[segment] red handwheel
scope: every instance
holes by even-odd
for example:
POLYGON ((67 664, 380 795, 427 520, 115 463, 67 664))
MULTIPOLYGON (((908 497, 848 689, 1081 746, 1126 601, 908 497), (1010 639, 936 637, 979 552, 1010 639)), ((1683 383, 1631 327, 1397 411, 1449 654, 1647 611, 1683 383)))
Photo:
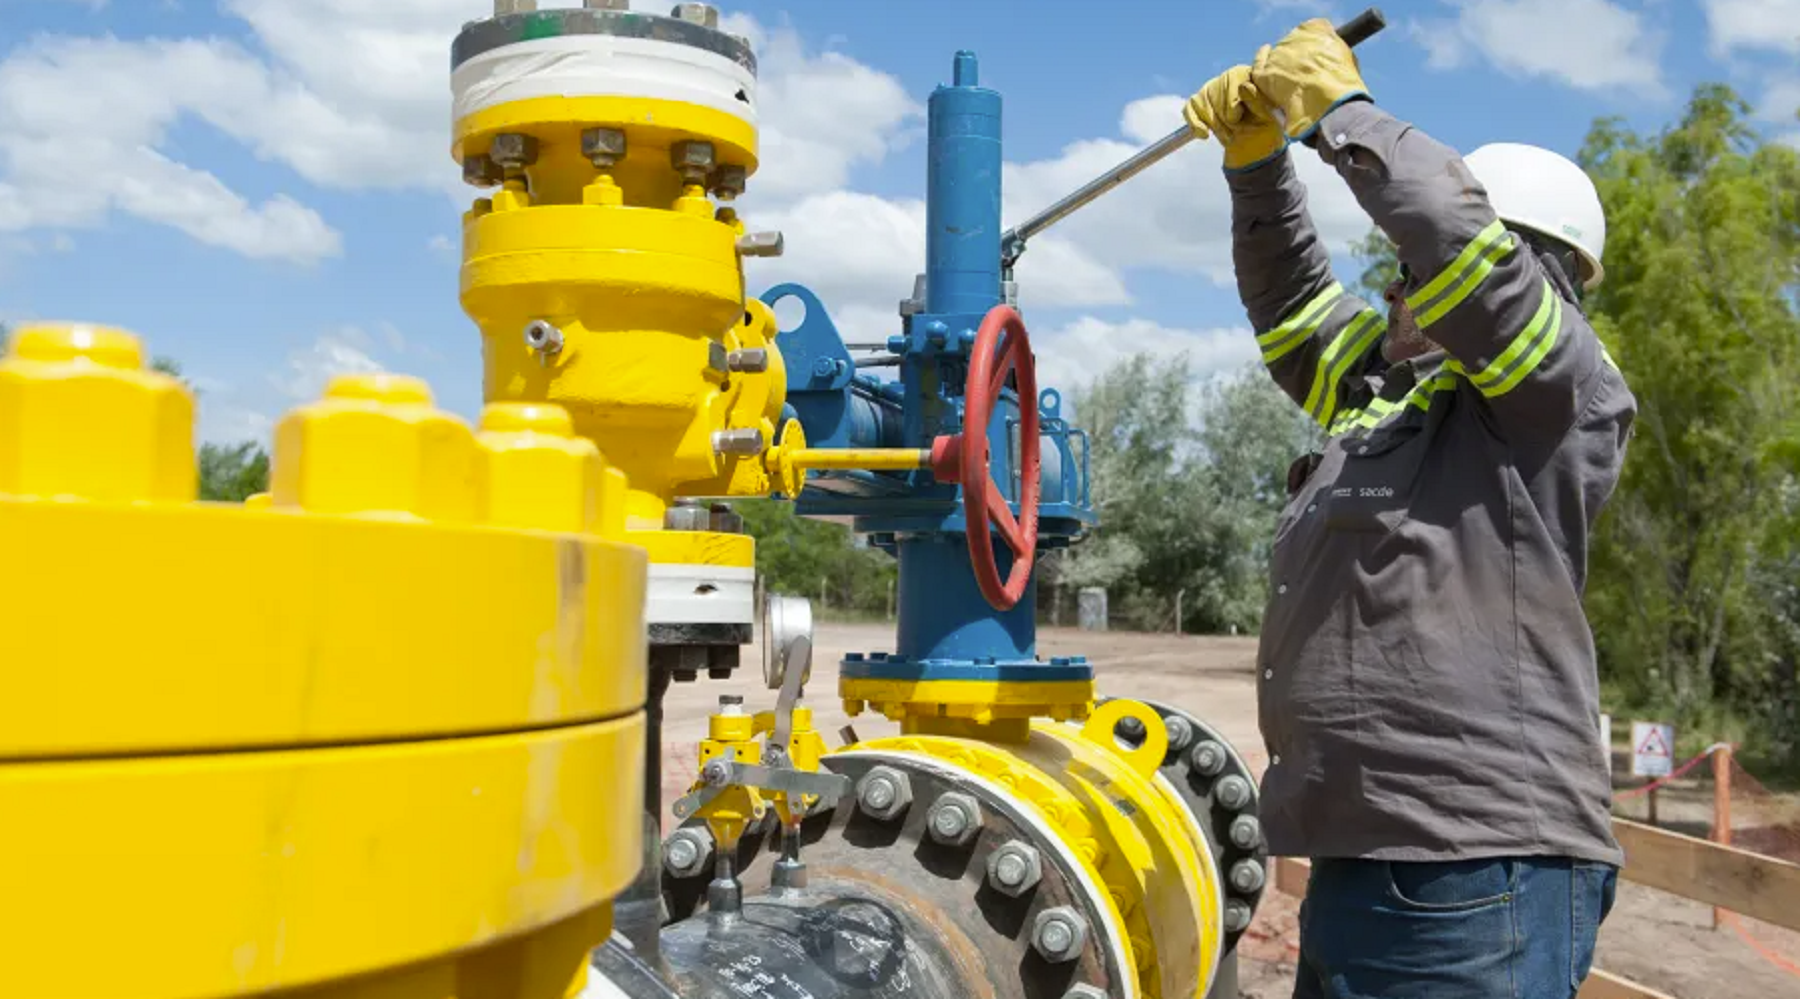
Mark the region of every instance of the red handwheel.
POLYGON ((1000 305, 987 312, 972 346, 964 402, 963 432, 957 436, 936 438, 931 451, 935 479, 961 484, 969 552, 978 586, 989 603, 998 610, 1011 610, 1023 597, 1033 570, 1038 527, 1041 486, 1040 425, 1034 360, 1024 322, 1012 307, 1000 305), (991 475, 989 423, 1009 374, 1015 374, 1020 413, 1019 518, 1015 516, 991 475), (992 536, 996 528, 1014 557, 1009 576, 1001 581, 992 536))

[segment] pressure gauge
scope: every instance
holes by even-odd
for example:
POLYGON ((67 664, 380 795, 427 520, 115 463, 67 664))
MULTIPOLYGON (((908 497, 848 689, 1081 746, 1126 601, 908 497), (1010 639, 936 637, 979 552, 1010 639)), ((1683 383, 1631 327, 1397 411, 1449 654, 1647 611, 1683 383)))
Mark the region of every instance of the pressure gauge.
POLYGON ((813 627, 810 602, 802 597, 771 594, 765 596, 762 625, 762 646, 764 679, 769 689, 782 689, 790 662, 799 660, 805 674, 798 678, 802 684, 810 680, 811 646, 813 627), (804 649, 798 656, 795 647, 797 639, 806 639, 804 649))

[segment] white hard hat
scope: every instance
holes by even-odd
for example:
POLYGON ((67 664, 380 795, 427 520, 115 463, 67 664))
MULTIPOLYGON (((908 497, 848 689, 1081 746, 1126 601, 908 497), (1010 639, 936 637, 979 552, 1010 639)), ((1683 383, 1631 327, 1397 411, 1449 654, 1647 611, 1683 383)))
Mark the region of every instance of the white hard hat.
POLYGON ((1573 247, 1583 263, 1582 285, 1589 290, 1599 284, 1605 274, 1601 263, 1606 233, 1606 219, 1596 188, 1583 169, 1563 155, 1539 147, 1510 143, 1495 143, 1482 146, 1464 158, 1469 169, 1486 189, 1496 215, 1508 225, 1531 230, 1573 247))

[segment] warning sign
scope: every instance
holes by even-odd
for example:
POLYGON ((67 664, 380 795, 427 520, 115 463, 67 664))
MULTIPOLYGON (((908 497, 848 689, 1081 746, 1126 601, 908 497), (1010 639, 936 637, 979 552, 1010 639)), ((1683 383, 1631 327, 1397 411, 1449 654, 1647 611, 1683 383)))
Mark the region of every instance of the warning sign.
POLYGON ((1667 776, 1672 772, 1674 744, 1674 726, 1659 723, 1634 721, 1632 727, 1633 762, 1632 771, 1634 776, 1657 777, 1667 776))

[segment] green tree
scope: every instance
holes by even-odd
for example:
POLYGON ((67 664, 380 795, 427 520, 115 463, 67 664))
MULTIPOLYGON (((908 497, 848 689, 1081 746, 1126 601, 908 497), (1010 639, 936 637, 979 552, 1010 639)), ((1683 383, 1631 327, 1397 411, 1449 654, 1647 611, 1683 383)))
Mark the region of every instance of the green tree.
POLYGON ((860 617, 886 617, 891 588, 897 579, 896 560, 851 533, 845 525, 797 516, 791 502, 755 499, 734 505, 744 519, 746 531, 757 539, 757 569, 767 591, 825 599, 819 612, 860 617))
POLYGON ((1695 723, 1732 710, 1772 723, 1795 717, 1796 601, 1792 592, 1800 549, 1794 406, 1800 386, 1800 159, 1791 147, 1762 141, 1748 124, 1749 106, 1725 85, 1701 85, 1679 121, 1656 136, 1640 136, 1613 119, 1593 127, 1580 157, 1599 188, 1608 215, 1607 278, 1586 305, 1638 398, 1640 414, 1624 476, 1596 538, 1588 602, 1606 674, 1634 700, 1669 710, 1683 723, 1695 723))
MULTIPOLYGON (((270 461, 267 451, 257 442, 247 441, 234 444, 201 443, 197 453, 199 499, 206 501, 242 502, 250 496, 268 489, 270 461)), ((197 397, 199 392, 185 376, 178 361, 159 355, 151 361, 151 369, 182 380, 197 397)))
POLYGON ((1372 228, 1351 247, 1352 256, 1362 268, 1357 281, 1355 290, 1367 301, 1378 306, 1384 299, 1386 288, 1397 275, 1399 263, 1395 246, 1377 226, 1372 228))

